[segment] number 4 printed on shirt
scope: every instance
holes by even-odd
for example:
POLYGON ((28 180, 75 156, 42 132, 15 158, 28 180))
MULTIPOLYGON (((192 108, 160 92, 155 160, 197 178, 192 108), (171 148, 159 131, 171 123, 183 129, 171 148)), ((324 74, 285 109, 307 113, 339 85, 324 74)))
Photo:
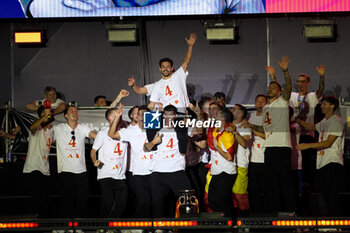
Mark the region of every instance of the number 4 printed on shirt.
POLYGON ((266 112, 265 117, 264 123, 265 123, 269 125, 271 124, 271 119, 269 117, 269 112, 266 112))
POLYGON ((172 96, 172 92, 167 84, 166 88, 166 92, 165 95, 168 96, 172 96))
POLYGON ((113 153, 116 153, 120 156, 122 154, 122 150, 120 150, 120 143, 118 142, 115 148, 113 153))
POLYGON ((172 149, 173 147, 173 138, 171 138, 167 144, 166 147, 168 147, 172 149))
POLYGON ((50 137, 47 141, 46 145, 48 148, 49 150, 51 146, 51 139, 50 137))
POLYGON ((71 139, 68 145, 71 145, 72 147, 76 147, 76 145, 75 140, 71 139))

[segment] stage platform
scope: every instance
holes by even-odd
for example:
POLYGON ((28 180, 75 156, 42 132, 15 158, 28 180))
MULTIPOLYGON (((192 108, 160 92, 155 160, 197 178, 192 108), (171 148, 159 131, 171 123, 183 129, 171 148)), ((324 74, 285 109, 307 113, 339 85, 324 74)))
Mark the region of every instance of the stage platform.
POLYGON ((117 230, 124 230, 143 229, 147 232, 151 232, 157 229, 170 230, 180 232, 303 232, 310 231, 314 232, 323 231, 333 231, 340 230, 343 232, 350 232, 350 217, 338 218, 301 218, 295 217, 273 218, 264 217, 246 218, 239 218, 235 220, 228 218, 220 217, 214 214, 213 217, 208 217, 169 219, 47 219, 43 220, 33 219, 12 219, 0 218, 0 232, 17 232, 21 231, 44 232, 49 232, 53 230, 69 230, 73 231, 78 229, 87 232, 96 232, 96 230, 106 230, 110 229, 117 230))

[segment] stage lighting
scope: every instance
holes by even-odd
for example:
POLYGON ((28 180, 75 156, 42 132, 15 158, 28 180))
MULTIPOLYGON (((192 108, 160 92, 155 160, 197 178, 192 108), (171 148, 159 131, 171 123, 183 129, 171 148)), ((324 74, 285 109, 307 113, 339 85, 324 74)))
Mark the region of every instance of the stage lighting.
POLYGON ((326 41, 330 40, 334 40, 336 37, 336 29, 335 31, 336 25, 330 20, 312 20, 310 21, 304 22, 303 27, 303 34, 304 38, 306 38, 311 41, 322 41, 326 40, 326 41))
POLYGON ((19 46, 22 47, 45 47, 46 45, 46 35, 45 31, 41 30, 41 31, 32 30, 28 31, 27 30, 25 31, 14 31, 13 35, 14 43, 19 46))
POLYGON ((204 24, 205 32, 207 40, 208 40, 212 42, 216 41, 219 42, 230 42, 237 41, 238 37, 237 31, 238 27, 236 21, 206 21, 204 24))
POLYGON ((108 24, 106 28, 107 28, 107 32, 108 40, 113 43, 132 43, 136 44, 138 42, 137 35, 138 35, 137 30, 137 25, 135 24, 108 24))

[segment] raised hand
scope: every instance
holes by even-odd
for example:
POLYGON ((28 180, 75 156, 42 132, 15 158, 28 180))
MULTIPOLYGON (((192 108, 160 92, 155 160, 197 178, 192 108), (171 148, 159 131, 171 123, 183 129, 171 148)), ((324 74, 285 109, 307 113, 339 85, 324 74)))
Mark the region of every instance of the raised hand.
POLYGON ((188 38, 185 38, 186 41, 189 46, 193 46, 195 43, 197 39, 197 35, 195 33, 191 33, 190 36, 189 40, 188 38))
POLYGON ((163 134, 159 134, 158 131, 153 140, 153 141, 156 145, 161 143, 162 141, 163 134))
POLYGON ((327 68, 323 65, 318 66, 320 67, 316 67, 317 73, 318 71, 319 76, 324 76, 326 69, 327 68))
POLYGON ((266 66, 266 71, 268 72, 271 77, 275 77, 275 68, 271 66, 266 66))
POLYGON ((128 91, 124 89, 122 89, 119 94, 119 96, 123 98, 129 96, 129 91, 128 91))
POLYGON ((49 109, 44 109, 44 118, 49 118, 47 117, 51 116, 51 110, 49 109))
POLYGON ((196 105, 190 104, 189 103, 189 107, 197 116, 197 117, 201 115, 201 110, 199 106, 198 101, 196 101, 196 105))
POLYGON ((132 77, 128 79, 128 86, 132 87, 133 86, 135 85, 136 81, 134 77, 132 75, 132 77))
POLYGON ((278 62, 279 66, 281 67, 283 71, 287 71, 288 70, 288 66, 290 61, 288 57, 287 56, 283 56, 281 60, 281 61, 278 62))

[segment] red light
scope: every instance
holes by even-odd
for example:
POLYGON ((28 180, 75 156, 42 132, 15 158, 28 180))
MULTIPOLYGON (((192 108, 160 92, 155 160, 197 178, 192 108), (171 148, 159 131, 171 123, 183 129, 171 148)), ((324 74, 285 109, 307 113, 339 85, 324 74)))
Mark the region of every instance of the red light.
POLYGON ((197 221, 194 221, 193 224, 193 226, 197 226, 197 221))
POLYGON ((68 227, 71 227, 73 226, 73 223, 71 222, 70 221, 68 225, 70 226, 68 227))
POLYGON ((276 221, 272 221, 272 225, 274 226, 278 225, 276 223, 276 221))
POLYGON ((232 221, 228 221, 227 225, 230 226, 232 226, 232 221))

